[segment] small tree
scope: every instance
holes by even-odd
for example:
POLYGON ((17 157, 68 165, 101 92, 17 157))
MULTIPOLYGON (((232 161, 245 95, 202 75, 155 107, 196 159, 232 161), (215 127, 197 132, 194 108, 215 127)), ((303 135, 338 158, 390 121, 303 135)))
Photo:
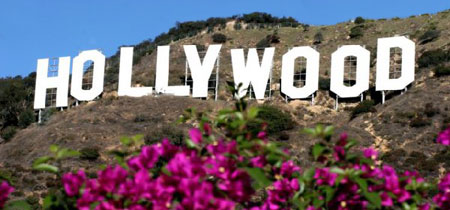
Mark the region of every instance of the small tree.
POLYGON ((359 38, 363 36, 363 27, 361 26, 356 26, 352 28, 351 29, 349 37, 353 39, 358 38, 359 38))
POLYGON ((227 37, 223 34, 219 33, 216 33, 212 35, 213 42, 218 43, 225 43, 227 41, 227 37))
POLYGON ((324 39, 323 36, 323 35, 320 31, 316 33, 314 37, 314 43, 315 45, 320 44, 321 44, 324 39))
POLYGON ((33 111, 29 109, 21 113, 20 112, 18 125, 23 128, 25 128, 32 123, 35 122, 35 116, 33 111))
POLYGON ((331 79, 327 78, 320 77, 319 80, 319 89, 321 90, 325 90, 325 91, 330 89, 330 80, 331 79))
POLYGON ((258 48, 263 48, 270 47, 270 41, 266 38, 268 37, 264 38, 257 43, 256 46, 258 48))
POLYGON ((440 36, 440 31, 438 30, 427 30, 423 35, 419 37, 419 44, 423 45, 424 44, 434 41, 440 36))
POLYGON ((371 100, 366 100, 362 102, 355 107, 353 109, 351 113, 351 119, 355 118, 356 117, 360 114, 370 112, 374 112, 377 110, 374 108, 375 102, 371 100))
POLYGON ((439 77, 443 76, 447 76, 450 75, 450 66, 444 66, 443 65, 436 67, 434 70, 435 76, 439 77))
POLYGON ((355 24, 361 24, 365 23, 365 19, 360 16, 358 16, 354 21, 355 24))

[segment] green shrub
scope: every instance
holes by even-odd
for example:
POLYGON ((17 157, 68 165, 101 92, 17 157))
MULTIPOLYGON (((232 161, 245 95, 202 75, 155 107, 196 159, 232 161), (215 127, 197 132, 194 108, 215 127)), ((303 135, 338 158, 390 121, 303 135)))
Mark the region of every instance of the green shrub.
POLYGON ((410 127, 422 127, 426 126, 431 125, 431 120, 422 116, 416 116, 415 118, 410 121, 410 127))
POLYGON ((294 126, 294 122, 290 114, 282 111, 278 108, 274 106, 266 105, 262 105, 264 106, 259 107, 259 111, 255 121, 251 121, 248 125, 249 130, 260 130, 263 123, 268 123, 267 132, 270 136, 271 135, 277 134, 283 131, 292 129, 294 126))
POLYGON ((355 25, 356 24, 361 24, 365 23, 365 19, 360 16, 358 17, 354 20, 355 25))
POLYGON ((18 124, 21 128, 25 128, 34 122, 35 122, 35 115, 33 111, 29 109, 27 110, 26 110, 19 115, 19 120, 18 124))
POLYGON ((90 160, 96 160, 100 157, 99 148, 95 147, 85 147, 87 148, 83 148, 79 151, 80 153, 80 157, 81 159, 90 160))
POLYGON ((418 61, 419 67, 426 67, 439 65, 450 60, 450 53, 441 49, 435 49, 437 50, 432 50, 424 52, 419 58, 418 61))
POLYGON ((1 137, 6 141, 7 141, 13 138, 17 131, 16 127, 12 126, 8 126, 10 127, 7 127, 3 130, 1 132, 1 137))
POLYGON ((320 77, 319 80, 319 89, 322 90, 329 90, 330 88, 330 80, 331 79, 327 78, 320 77))
POLYGON ((277 31, 276 31, 272 34, 267 36, 266 38, 268 39, 269 43, 274 44, 280 43, 280 38, 277 31))
POLYGON ((277 32, 272 33, 274 34, 268 35, 257 43, 256 46, 258 48, 266 48, 271 46, 271 44, 281 43, 280 42, 280 38, 277 33, 277 32))
POLYGON ((359 25, 357 26, 352 27, 350 31, 350 35, 348 36, 353 39, 362 37, 364 35, 363 26, 359 25))
POLYGON ((165 125, 161 128, 156 128, 150 131, 144 136, 144 140, 146 144, 151 145, 149 144, 154 144, 160 142, 165 138, 166 138, 170 141, 175 145, 179 145, 177 146, 183 145, 184 134, 182 130, 172 125, 165 125))
POLYGON ((423 35, 419 37, 419 44, 425 44, 436 40, 440 35, 440 31, 438 30, 433 29, 431 30, 426 31, 423 35))
POLYGON ((316 45, 322 43, 323 39, 324 41, 323 35, 320 31, 318 32, 314 35, 314 44, 316 45))
POLYGON ((447 76, 450 75, 450 66, 444 66, 443 65, 436 67, 434 70, 435 76, 439 77, 443 76, 447 76))
POLYGON ((355 118, 356 117, 360 114, 370 112, 375 112, 376 110, 374 106, 375 104, 376 103, 372 100, 365 100, 352 109, 351 115, 351 119, 355 118))
POLYGON ((228 40, 227 39, 226 35, 220 33, 216 33, 212 35, 212 39, 214 43, 224 43, 228 40))
POLYGON ((266 48, 271 46, 270 43, 270 42, 267 38, 263 38, 263 39, 259 41, 256 45, 257 48, 266 48))
POLYGON ((44 109, 41 114, 41 123, 45 123, 50 120, 51 116, 57 112, 57 109, 55 108, 47 108, 49 109, 44 109))

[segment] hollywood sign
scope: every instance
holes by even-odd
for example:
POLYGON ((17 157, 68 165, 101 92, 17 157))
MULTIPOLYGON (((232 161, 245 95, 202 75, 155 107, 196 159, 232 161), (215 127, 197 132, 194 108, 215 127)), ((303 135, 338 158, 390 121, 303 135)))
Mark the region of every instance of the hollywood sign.
MULTIPOLYGON (((118 96, 124 96, 139 97, 154 94, 169 94, 179 96, 191 96, 195 98, 204 98, 208 96, 208 82, 221 49, 221 45, 210 45, 202 61, 195 45, 184 45, 184 50, 193 81, 191 94, 190 86, 168 86, 169 72, 169 60, 170 46, 158 46, 157 51, 156 77, 154 91, 152 87, 131 87, 132 73, 133 47, 121 47, 120 52, 120 60, 118 90, 118 96)), ((414 81, 415 61, 415 43, 405 37, 378 38, 377 50, 376 91, 402 90, 414 81), (390 48, 399 48, 402 50, 401 77, 394 79, 389 78, 390 60, 390 48)), ((341 98, 348 98, 357 97, 369 89, 370 59, 370 52, 361 46, 357 45, 347 45, 339 48, 331 56, 330 90, 341 98), (354 85, 348 87, 344 83, 344 59, 349 56, 353 56, 357 58, 356 71, 356 80, 354 85)), ((281 80, 281 92, 292 99, 301 99, 308 98, 318 90, 319 76, 319 65, 320 53, 308 46, 293 48, 283 55, 282 59, 281 80), (295 87, 293 83, 295 60, 301 57, 306 58, 306 78, 304 87, 295 87)), ((275 48, 265 48, 261 62, 256 49, 251 48, 245 58, 244 49, 232 49, 231 54, 234 83, 243 85, 236 97, 244 97, 247 93, 247 89, 251 83, 256 99, 264 99, 268 81, 271 73, 275 48)), ((72 63, 72 74, 70 94, 78 101, 90 101, 96 99, 103 91, 106 56, 97 50, 82 51, 78 56, 74 57, 72 63), (88 91, 82 88, 84 70, 82 65, 89 61, 93 61, 92 76, 92 86, 88 91)), ((49 59, 39 59, 37 63, 37 70, 34 109, 45 109, 46 93, 47 89, 56 88, 56 107, 68 107, 70 69, 71 57, 60 57, 58 64, 58 75, 54 77, 48 77, 49 59)))

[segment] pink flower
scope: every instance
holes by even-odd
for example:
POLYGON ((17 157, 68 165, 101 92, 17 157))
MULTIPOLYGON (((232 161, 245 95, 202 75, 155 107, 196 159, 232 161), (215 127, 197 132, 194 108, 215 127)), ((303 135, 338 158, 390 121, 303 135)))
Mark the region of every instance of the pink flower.
POLYGON ((316 178, 316 183, 319 185, 325 185, 333 186, 338 175, 334 173, 329 172, 329 170, 328 168, 325 168, 321 169, 316 169, 314 177, 315 180, 316 178))
POLYGON ((212 132, 212 129, 209 123, 204 123, 203 125, 203 129, 207 136, 210 136, 212 132))
POLYGON ((383 192, 381 193, 381 197, 382 203, 381 201, 382 206, 386 206, 389 207, 393 205, 393 201, 391 197, 385 192, 383 192))
POLYGON ((437 143, 445 145, 450 145, 450 128, 447 128, 447 129, 439 133, 439 134, 436 140, 437 143))
POLYGON ((343 146, 336 146, 332 149, 334 150, 333 156, 336 161, 341 161, 345 159, 345 151, 343 146))
POLYGON ((345 146, 347 144, 348 134, 346 133, 341 133, 340 136, 339 141, 338 139, 337 145, 341 146, 345 146))
MULTIPOLYGON (((140 155, 136 157, 132 157, 132 158, 128 160, 127 165, 131 168, 136 171, 138 171, 142 169, 151 169, 158 160, 161 153, 164 153, 163 149, 165 147, 154 145, 151 146, 144 146, 141 151, 140 155)), ((172 151, 168 151, 166 152, 170 152, 172 151)))
POLYGON ((0 209, 2 209, 8 199, 9 195, 14 191, 14 188, 9 185, 6 181, 3 181, 0 185, 0 209))
POLYGON ((438 194, 433 197, 433 201, 442 209, 450 209, 450 174, 449 172, 446 176, 441 179, 438 185, 438 190, 439 190, 438 194))
POLYGON ((62 179, 62 183, 66 193, 69 197, 75 196, 79 194, 80 190, 86 179, 86 176, 84 172, 84 171, 79 170, 76 174, 72 173, 68 173, 63 175, 62 179))
POLYGON ((266 140, 267 136, 267 133, 265 131, 261 131, 257 134, 257 138, 262 140, 266 140))
POLYGON ((263 168, 266 164, 266 160, 264 156, 257 156, 250 159, 251 166, 252 165, 254 167, 263 168))
POLYGON ((202 134, 200 130, 196 128, 192 128, 191 130, 190 128, 189 134, 191 139, 194 143, 198 144, 202 142, 202 134))
POLYGON ((121 182, 122 182, 127 179, 128 173, 126 170, 121 167, 117 165, 117 166, 113 167, 109 166, 104 170, 98 172, 98 179, 97 179, 100 186, 100 190, 104 191, 105 192, 112 193, 116 191, 121 182))
POLYGON ((419 204, 418 209, 421 210, 429 210, 431 207, 429 203, 424 203, 426 204, 420 205, 419 204))
POLYGON ((280 170, 280 174, 284 177, 290 178, 291 177, 293 173, 298 172, 301 170, 299 166, 295 165, 293 161, 291 160, 282 163, 280 170))
POLYGON ((376 151, 374 148, 370 147, 371 148, 367 148, 363 149, 363 153, 364 157, 374 160, 377 159, 378 155, 377 149, 376 151))

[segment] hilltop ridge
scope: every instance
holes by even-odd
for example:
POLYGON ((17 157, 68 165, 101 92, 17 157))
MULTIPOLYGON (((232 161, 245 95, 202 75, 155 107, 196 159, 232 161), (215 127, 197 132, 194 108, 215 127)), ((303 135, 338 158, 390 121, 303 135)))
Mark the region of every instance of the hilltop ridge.
MULTIPOLYGON (((272 99, 264 102, 250 100, 250 106, 267 105, 281 110, 292 118, 293 127, 270 136, 272 140, 282 141, 297 152, 296 157, 304 165, 311 163, 306 154, 314 142, 307 136, 299 132, 302 128, 311 127, 318 123, 335 125, 338 132, 344 131, 366 146, 372 145, 383 152, 383 160, 403 170, 410 169, 418 170, 428 177, 437 176, 450 169, 450 152, 433 143, 437 133, 450 124, 450 83, 448 66, 450 61, 450 10, 434 14, 428 14, 401 19, 366 20, 362 18, 327 26, 311 26, 300 23, 290 18, 276 18, 258 13, 253 16, 239 16, 200 22, 181 23, 152 41, 145 41, 135 46, 135 55, 133 69, 133 86, 154 86, 156 62, 156 45, 171 45, 169 85, 184 85, 185 69, 185 59, 182 45, 195 44, 200 49, 206 49, 212 43, 222 43, 218 101, 166 96, 151 96, 139 98, 117 97, 118 53, 107 60, 105 83, 105 91, 101 99, 62 111, 47 109, 44 124, 34 123, 18 132, 11 138, 0 144, 0 173, 7 170, 21 182, 20 191, 27 192, 39 185, 44 190, 52 183, 42 174, 28 181, 26 175, 32 172, 30 165, 34 159, 48 153, 47 149, 52 143, 78 150, 93 149, 100 154, 95 160, 72 159, 65 170, 69 170, 73 167, 82 167, 93 171, 102 164, 108 162, 108 151, 118 145, 120 136, 144 134, 148 141, 153 141, 153 137, 161 137, 167 134, 176 139, 189 127, 173 124, 186 108, 195 107, 213 112, 233 104, 232 98, 226 89, 226 81, 232 81, 230 49, 276 46, 273 70, 272 99), (416 43, 416 79, 406 92, 391 92, 385 104, 380 104, 379 95, 373 87, 376 58, 376 43, 378 38, 405 35, 416 43), (327 90, 331 55, 340 45, 363 44, 371 53, 371 88, 365 95, 365 100, 374 103, 360 103, 359 99, 342 101, 339 110, 334 109, 334 95, 327 90), (314 106, 307 100, 286 101, 279 91, 281 56, 293 46, 314 46, 320 53, 320 89, 317 93, 314 106), (157 133, 161 130, 169 133, 157 133)), ((28 91, 33 84, 29 84, 17 87, 28 91)), ((7 127, 16 127, 8 123, 7 127)))

